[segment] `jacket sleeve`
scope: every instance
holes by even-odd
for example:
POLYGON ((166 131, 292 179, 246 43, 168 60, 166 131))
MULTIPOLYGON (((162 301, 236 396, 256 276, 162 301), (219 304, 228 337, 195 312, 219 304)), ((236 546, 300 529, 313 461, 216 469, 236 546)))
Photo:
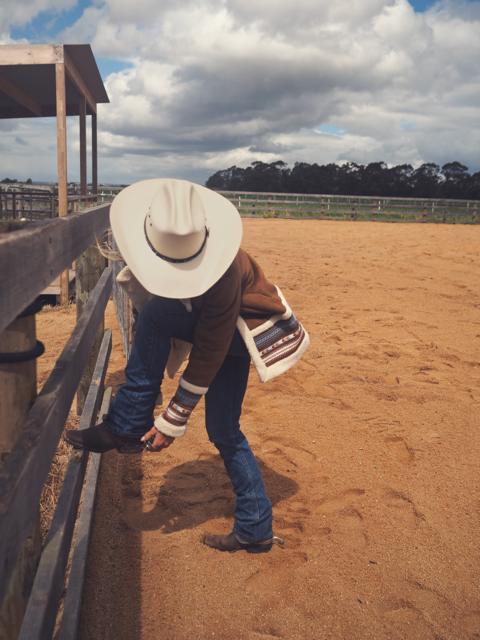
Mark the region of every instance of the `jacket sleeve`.
POLYGON ((177 437, 185 433, 187 423, 191 413, 214 379, 226 356, 235 331, 241 303, 241 279, 239 267, 236 260, 219 281, 204 294, 202 307, 194 331, 193 344, 188 363, 175 394, 166 408, 155 422, 156 428, 166 435, 177 437))

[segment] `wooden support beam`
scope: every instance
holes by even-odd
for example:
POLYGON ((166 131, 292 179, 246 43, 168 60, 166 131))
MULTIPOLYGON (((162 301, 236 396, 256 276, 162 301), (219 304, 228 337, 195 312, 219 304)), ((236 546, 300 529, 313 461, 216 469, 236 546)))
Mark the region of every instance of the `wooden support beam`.
POLYGON ((58 62, 63 62, 63 45, 2 45, 0 48, 0 65, 25 65, 48 64, 55 64, 58 62))
POLYGON ((8 326, 52 281, 58 274, 76 259, 78 255, 95 242, 96 237, 101 237, 109 224, 109 205, 102 205, 77 215, 72 215, 65 218, 56 218, 46 223, 36 223, 24 229, 0 235, 0 332, 8 326))
POLYGON ((1 75, 1 66, 0 69, 0 91, 1 91, 23 107, 27 109, 33 114, 37 116, 42 116, 42 112, 41 105, 34 100, 28 93, 7 78, 1 75))
MULTIPOLYGON (((67 172, 67 148, 66 125, 66 99, 65 76, 65 63, 56 63, 55 67, 56 89, 56 111, 57 133, 57 165, 58 187, 58 215, 62 217, 68 214, 67 172)), ((69 283, 68 270, 61 272, 60 279, 60 300, 61 304, 67 304, 69 299, 69 283)))
MULTIPOLYGON (((13 448, 23 430, 28 414, 37 392, 36 359, 24 362, 0 364, 0 459, 4 458, 13 448)), ((6 589, 5 595, 0 602, 0 638, 17 638, 33 581, 41 547, 38 511, 37 505, 35 519, 29 536, 19 555, 6 589)), ((15 353, 32 350, 36 344, 35 314, 24 317, 20 317, 14 320, 7 329, 0 334, 0 352, 15 353)))
MULTIPOLYGON (((60 598, 64 589, 66 566, 76 518, 89 452, 85 451, 73 453, 67 466, 63 484, 38 568, 18 640, 42 640, 52 637, 60 598)), ((110 329, 104 336, 80 423, 79 429, 91 428, 95 423, 102 396, 103 386, 111 350, 112 335, 110 329)))
MULTIPOLYGON (((76 277, 75 281, 76 293, 76 306, 77 318, 80 318, 91 293, 99 279, 106 266, 106 261, 98 249, 96 245, 92 245, 76 259, 76 277)), ((77 415, 82 414, 84 404, 89 388, 90 382, 100 346, 104 330, 103 319, 99 325, 95 342, 90 352, 88 362, 79 384, 77 394, 77 415)))
POLYGON ((34 524, 40 497, 79 381, 84 368, 112 288, 112 271, 108 267, 104 272, 91 296, 79 321, 29 414, 22 434, 0 470, 0 602, 5 595, 5 590, 21 549, 34 524))
POLYGON ((87 165, 86 142, 86 101, 84 96, 82 96, 79 103, 79 129, 80 163, 80 191, 81 195, 87 195, 87 165))
POLYGON ((92 192, 97 195, 98 191, 98 161, 97 138, 97 115, 92 113, 91 124, 91 137, 92 135, 91 143, 92 165, 92 192))
POLYGON ((72 59, 65 50, 64 52, 65 69, 69 77, 74 84, 81 95, 84 96, 92 112, 96 114, 96 101, 75 65, 72 59))
MULTIPOLYGON (((0 364, 0 459, 13 449, 15 443, 23 428, 27 414, 36 395, 37 380, 36 375, 36 359, 30 361, 7 364, 0 364)), ((5 353, 25 352, 34 349, 36 342, 35 314, 27 317, 16 318, 0 335, 0 352, 5 353)))

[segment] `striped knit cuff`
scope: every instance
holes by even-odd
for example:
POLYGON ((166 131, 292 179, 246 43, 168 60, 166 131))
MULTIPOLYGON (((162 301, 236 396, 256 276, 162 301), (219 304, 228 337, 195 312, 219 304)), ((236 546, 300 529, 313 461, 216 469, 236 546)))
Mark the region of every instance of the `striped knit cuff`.
POLYGON ((167 407, 155 421, 155 426, 162 434, 177 438, 185 434, 188 420, 193 410, 203 395, 207 392, 208 388, 194 385, 181 378, 177 391, 167 407))

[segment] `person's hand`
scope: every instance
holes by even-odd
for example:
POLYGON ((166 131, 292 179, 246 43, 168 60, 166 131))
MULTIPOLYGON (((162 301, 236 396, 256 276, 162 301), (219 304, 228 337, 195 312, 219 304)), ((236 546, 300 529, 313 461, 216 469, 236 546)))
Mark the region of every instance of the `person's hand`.
POLYGON ((147 442, 147 450, 152 451, 160 451, 170 446, 174 440, 174 438, 163 434, 154 427, 152 427, 141 439, 142 442, 147 442), (153 442, 148 442, 152 439, 153 437, 153 442))

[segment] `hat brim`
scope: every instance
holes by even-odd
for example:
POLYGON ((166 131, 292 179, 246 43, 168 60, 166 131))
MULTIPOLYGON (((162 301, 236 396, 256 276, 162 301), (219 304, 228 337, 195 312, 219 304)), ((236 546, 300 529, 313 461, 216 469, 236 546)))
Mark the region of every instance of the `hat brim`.
POLYGON ((155 295, 178 299, 195 297, 205 293, 226 271, 234 259, 240 247, 242 236, 242 225, 240 215, 232 203, 219 194, 200 185, 195 185, 204 207, 209 235, 204 249, 199 256, 185 263, 172 263, 157 256, 148 244, 144 228, 145 218, 150 204, 155 193, 163 183, 172 179, 150 179, 135 183, 124 189, 115 197, 110 210, 110 221, 113 234, 120 253, 133 274, 146 290, 155 295))

